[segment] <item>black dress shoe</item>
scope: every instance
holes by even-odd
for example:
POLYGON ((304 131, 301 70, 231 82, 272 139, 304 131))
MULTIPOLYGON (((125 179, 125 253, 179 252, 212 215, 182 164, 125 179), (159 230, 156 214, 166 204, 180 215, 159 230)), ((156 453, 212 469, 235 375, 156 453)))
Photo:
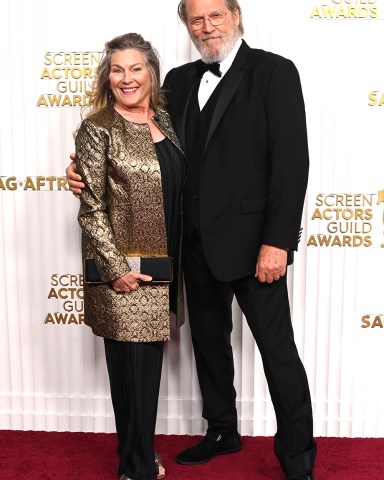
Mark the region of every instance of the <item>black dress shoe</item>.
POLYGON ((288 476, 284 479, 287 480, 315 480, 312 474, 308 474, 304 475, 288 476))
POLYGON ((176 462, 183 465, 193 465, 205 463, 219 455, 234 453, 240 451, 242 447, 240 437, 238 433, 232 434, 215 434, 209 433, 198 443, 194 446, 183 451, 177 455, 176 462))

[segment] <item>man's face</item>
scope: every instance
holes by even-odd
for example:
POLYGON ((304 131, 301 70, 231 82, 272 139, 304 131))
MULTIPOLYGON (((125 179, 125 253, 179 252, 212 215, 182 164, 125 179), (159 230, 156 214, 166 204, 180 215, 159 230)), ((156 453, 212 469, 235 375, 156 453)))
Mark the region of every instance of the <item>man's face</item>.
POLYGON ((239 28, 239 15, 237 11, 233 13, 228 10, 225 0, 186 0, 187 22, 187 27, 191 38, 195 46, 201 54, 203 60, 207 63, 220 62, 226 57, 233 47, 240 35, 239 28), (225 14, 224 22, 216 26, 212 25, 209 19, 211 19, 215 22, 215 18, 225 14), (195 29, 194 25, 202 21, 201 28, 195 29))

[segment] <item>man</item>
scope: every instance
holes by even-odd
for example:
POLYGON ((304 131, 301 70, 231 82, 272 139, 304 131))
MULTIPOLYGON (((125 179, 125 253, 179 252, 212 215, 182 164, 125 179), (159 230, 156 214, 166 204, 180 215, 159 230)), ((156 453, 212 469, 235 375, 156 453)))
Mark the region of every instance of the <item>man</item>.
MULTIPOLYGON (((241 10, 237 0, 182 0, 179 4, 179 14, 203 59, 171 70, 165 78, 164 85, 172 121, 187 155, 188 173, 184 196, 184 244, 183 265, 192 338, 203 402, 203 416, 208 422, 207 434, 198 444, 180 453, 175 461, 187 465, 203 463, 218 455, 236 452, 242 448, 237 430, 236 393, 233 385, 234 367, 230 337, 232 328, 231 305, 235 294, 259 348, 277 420, 275 451, 287 480, 312 480, 316 446, 313 436, 311 400, 306 375, 294 342, 286 283, 286 265, 297 246, 308 173, 308 154, 304 105, 298 72, 292 62, 280 56, 250 48, 241 38, 243 31, 241 10)), ((68 168, 68 178, 78 179, 68 168)), ((78 184, 70 182, 75 191, 78 184)))

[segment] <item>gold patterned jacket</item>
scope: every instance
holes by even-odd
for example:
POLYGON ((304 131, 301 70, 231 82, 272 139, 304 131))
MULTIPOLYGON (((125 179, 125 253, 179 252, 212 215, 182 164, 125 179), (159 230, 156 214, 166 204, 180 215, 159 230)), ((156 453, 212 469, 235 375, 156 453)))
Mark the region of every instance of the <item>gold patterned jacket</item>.
MULTIPOLYGON (((108 283, 130 271, 125 256, 167 256, 167 246, 160 167, 148 124, 130 123, 112 108, 108 107, 83 120, 76 137, 76 169, 83 179, 86 187, 82 195, 78 219, 82 232, 82 258, 94 258, 104 284, 84 284, 84 303, 85 323, 90 326, 96 335, 115 340, 137 342, 164 341, 170 339, 169 302, 169 287, 163 284, 142 284, 137 290, 130 293, 116 293, 108 283)), ((172 127, 168 113, 160 108, 153 119, 161 131, 180 149, 179 141, 172 127)), ((182 294, 178 296, 178 325, 183 324, 182 294)))

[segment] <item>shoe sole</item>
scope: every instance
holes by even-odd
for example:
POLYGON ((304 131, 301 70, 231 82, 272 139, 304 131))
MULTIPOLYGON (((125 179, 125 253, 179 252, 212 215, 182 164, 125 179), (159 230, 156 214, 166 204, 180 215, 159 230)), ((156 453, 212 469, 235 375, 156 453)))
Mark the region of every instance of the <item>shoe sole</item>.
POLYGON ((206 459, 200 461, 190 462, 180 460, 176 459, 176 463, 183 465, 196 465, 203 464, 208 462, 212 459, 218 456, 223 455, 235 453, 241 451, 242 447, 240 446, 233 449, 231 449, 219 452, 213 455, 206 459))

